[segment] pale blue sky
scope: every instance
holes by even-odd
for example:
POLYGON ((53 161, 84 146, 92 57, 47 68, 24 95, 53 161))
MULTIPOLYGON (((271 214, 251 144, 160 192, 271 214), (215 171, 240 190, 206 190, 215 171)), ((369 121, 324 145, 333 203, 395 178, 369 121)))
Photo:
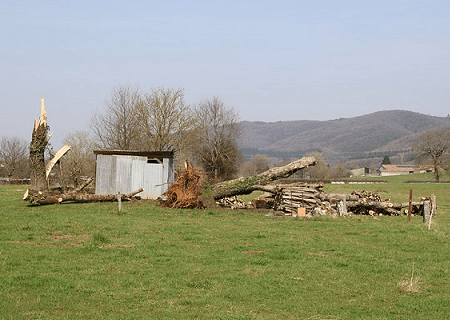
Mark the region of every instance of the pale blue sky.
POLYGON ((138 86, 144 93, 155 87, 185 88, 186 103, 191 104, 216 96, 239 112, 242 121, 325 120, 362 115, 381 110, 402 109, 438 116, 447 116, 450 112, 450 1, 415 0, 339 1, 324 0, 298 1, 279 0, 243 1, 175 1, 98 1, 2 0, 0 7, 0 105, 1 111, 0 134, 30 138, 34 118, 39 116, 41 98, 45 98, 49 125, 54 133, 51 142, 57 146, 68 133, 88 129, 92 111, 104 109, 104 102, 115 86, 126 85, 138 86))

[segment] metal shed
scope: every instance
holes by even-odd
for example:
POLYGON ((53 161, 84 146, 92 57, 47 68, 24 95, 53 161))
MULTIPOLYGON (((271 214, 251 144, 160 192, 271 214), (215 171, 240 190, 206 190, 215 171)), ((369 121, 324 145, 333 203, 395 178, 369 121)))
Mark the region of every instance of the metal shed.
POLYGON ((122 194, 127 194, 140 188, 144 188, 143 192, 138 195, 145 199, 156 199, 170 187, 174 180, 174 167, 173 152, 149 152, 135 151, 113 150, 97 150, 93 152, 96 156, 96 176, 95 193, 99 195, 117 194, 119 192, 122 194))

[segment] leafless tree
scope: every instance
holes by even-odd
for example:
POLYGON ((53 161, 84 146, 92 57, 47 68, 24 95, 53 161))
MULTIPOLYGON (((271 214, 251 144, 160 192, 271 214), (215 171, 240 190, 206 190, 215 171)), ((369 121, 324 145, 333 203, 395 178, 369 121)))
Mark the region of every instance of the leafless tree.
POLYGON ((331 178, 333 178, 337 179, 350 176, 350 172, 348 169, 346 164, 344 163, 336 163, 331 170, 330 174, 331 178))
POLYGON ((0 138, 0 172, 7 176, 9 178, 24 178, 29 177, 29 165, 28 160, 29 152, 28 147, 28 142, 24 139, 18 137, 8 136, 4 136, 0 138))
POLYGON ((217 97, 199 103, 195 109, 195 114, 197 121, 197 138, 192 147, 195 151, 194 155, 197 161, 204 169, 209 179, 215 182, 227 180, 232 178, 237 173, 239 164, 242 156, 238 146, 238 140, 241 134, 241 129, 239 123, 239 117, 233 108, 227 108, 223 102, 217 97))
POLYGON ((138 110, 140 137, 140 149, 160 151, 168 151, 175 150, 178 152, 185 148, 188 140, 189 132, 193 130, 194 118, 190 109, 184 102, 184 93, 183 89, 172 89, 158 88, 152 90, 151 94, 145 94, 141 100, 138 110))
POLYGON ((313 166, 306 169, 308 175, 310 179, 320 179, 318 180, 330 179, 331 175, 331 170, 323 154, 323 153, 315 151, 316 152, 311 152, 306 154, 305 156, 308 157, 314 157, 316 160, 316 164, 313 166))
POLYGON ((89 136, 89 132, 83 131, 77 131, 67 135, 63 142, 65 144, 71 147, 70 151, 61 159, 60 169, 64 186, 71 185, 75 187, 81 185, 83 177, 93 177, 95 173, 95 164, 94 145, 89 136))
POLYGON ((136 145, 140 138, 138 108, 140 101, 140 96, 139 89, 128 86, 120 86, 113 89, 112 95, 110 99, 105 101, 106 109, 104 114, 96 113, 92 116, 91 123, 91 128, 98 143, 99 147, 110 149, 116 149, 127 150, 136 149, 136 145))
POLYGON ((265 171, 269 169, 270 167, 270 161, 268 156, 266 155, 260 154, 256 154, 251 157, 249 161, 248 161, 243 164, 242 165, 240 169, 240 175, 245 177, 249 176, 253 176, 265 171))
POLYGON ((419 135, 419 136, 413 145, 413 149, 414 153, 417 158, 425 158, 431 160, 432 164, 434 168, 434 173, 435 181, 439 183, 439 166, 443 164, 443 161, 449 153, 450 149, 450 131, 443 129, 433 129, 425 132, 419 135))

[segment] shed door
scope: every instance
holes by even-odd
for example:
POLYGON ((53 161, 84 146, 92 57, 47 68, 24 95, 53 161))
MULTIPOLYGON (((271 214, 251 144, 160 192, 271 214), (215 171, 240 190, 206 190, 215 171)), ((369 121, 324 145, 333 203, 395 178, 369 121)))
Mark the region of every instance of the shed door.
POLYGON ((146 163, 145 167, 144 180, 144 187, 145 189, 142 196, 146 198, 150 198, 155 199, 159 197, 162 193, 162 186, 163 180, 162 182, 163 166, 160 164, 150 163, 146 163))

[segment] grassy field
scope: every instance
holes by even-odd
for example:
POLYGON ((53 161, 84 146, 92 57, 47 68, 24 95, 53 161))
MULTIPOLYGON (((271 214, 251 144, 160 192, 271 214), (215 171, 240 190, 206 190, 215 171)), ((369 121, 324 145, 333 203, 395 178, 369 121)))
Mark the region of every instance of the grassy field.
POLYGON ((154 202, 140 202, 124 203, 120 213, 114 203, 72 204, 30 207, 20 200, 25 188, 14 186, 0 186, 0 319, 316 319, 450 319, 450 184, 403 183, 404 178, 394 177, 386 184, 354 185, 326 185, 327 192, 376 191, 395 202, 407 202, 410 188, 416 201, 433 193, 437 194, 438 210, 429 231, 419 217, 413 217, 409 225, 404 217, 387 217, 353 216, 342 218, 296 218, 264 215, 267 211, 233 211, 217 209, 195 210, 171 210, 158 207, 154 202))

